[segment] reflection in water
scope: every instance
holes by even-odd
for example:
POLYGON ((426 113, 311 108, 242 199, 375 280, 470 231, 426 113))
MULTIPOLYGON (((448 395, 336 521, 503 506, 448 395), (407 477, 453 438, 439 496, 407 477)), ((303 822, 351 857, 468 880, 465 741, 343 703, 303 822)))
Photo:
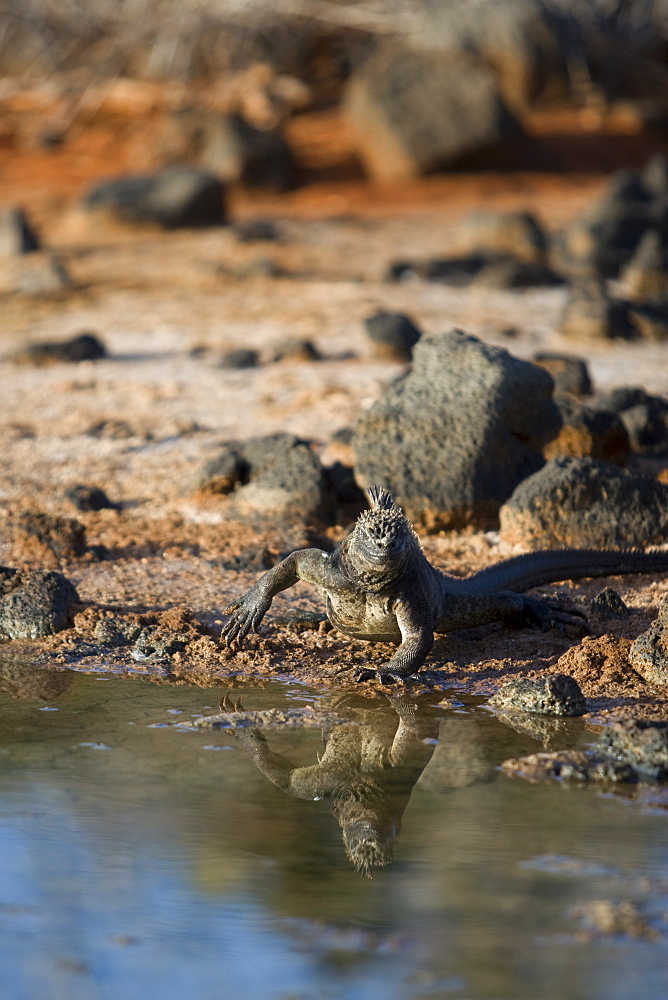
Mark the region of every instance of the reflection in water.
MULTIPOLYGON (((299 685, 277 683, 247 690, 246 725, 261 726, 266 741, 229 730, 229 720, 214 734, 184 724, 215 708, 202 689, 118 678, 59 674, 52 679, 72 683, 61 695, 41 676, 33 699, 0 694, 0 996, 161 1000, 183 995, 209 1000, 238 995, 246 1000, 325 997, 335 1000, 463 1000, 536 1000, 654 1000, 665 993, 668 933, 662 920, 668 898, 665 814, 582 788, 532 785, 501 776, 499 762, 532 752, 552 733, 517 731, 475 704, 449 706, 355 700, 350 706, 299 685), (308 799, 326 795, 346 833, 373 832, 372 849, 389 857, 402 823, 397 863, 380 869, 364 860, 375 879, 358 878, 341 849, 339 832, 325 804, 308 799), (616 925, 613 937, 583 928, 577 913, 591 914, 592 902, 604 915, 638 911, 658 939, 636 938, 616 925), (293 729, 268 721, 303 714, 293 729), (59 711, 42 712, 47 690, 59 711), (267 770, 247 760, 257 747, 267 770), (319 731, 338 716, 322 747, 319 731)), ((555 720, 562 744, 591 741, 582 720, 555 720)), ((29 691, 32 671, 12 666, 0 675, 16 693, 29 691)))
POLYGON ((0 690, 18 698, 30 701, 36 700, 46 702, 54 700, 64 694, 71 686, 74 675, 71 671, 57 671, 37 666, 23 653, 15 653, 9 645, 0 650, 0 690))
POLYGON ((357 871, 369 876, 373 866, 382 866, 391 862, 401 828, 401 820, 414 786, 431 758, 438 738, 439 720, 434 710, 418 710, 417 705, 404 696, 389 697, 391 707, 351 707, 349 711, 352 721, 323 731, 324 752, 316 764, 298 767, 286 757, 271 750, 266 738, 259 728, 237 728, 230 731, 265 776, 280 789, 297 798, 306 799, 328 799, 332 812, 341 826, 346 853, 357 871))

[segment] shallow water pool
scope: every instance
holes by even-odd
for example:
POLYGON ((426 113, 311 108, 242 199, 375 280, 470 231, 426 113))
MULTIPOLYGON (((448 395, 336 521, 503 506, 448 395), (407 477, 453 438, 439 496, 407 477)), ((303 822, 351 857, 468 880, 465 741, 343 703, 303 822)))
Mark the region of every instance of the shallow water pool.
MULTIPOLYGON (((668 994, 668 816, 654 801, 555 785, 533 786, 498 773, 501 760, 544 748, 533 729, 513 729, 476 704, 414 705, 402 698, 381 703, 323 695, 281 683, 242 692, 244 709, 326 709, 337 717, 322 727, 290 729, 197 730, 179 724, 215 711, 221 692, 73 673, 48 673, 14 666, 1 677, 0 708, 0 997, 4 1000, 100 1000, 210 998, 360 1000, 537 1000, 653 1000, 668 994), (636 915, 620 926, 590 919, 601 910, 636 915)), ((560 746, 584 745, 596 738, 579 719, 540 733, 560 746)))

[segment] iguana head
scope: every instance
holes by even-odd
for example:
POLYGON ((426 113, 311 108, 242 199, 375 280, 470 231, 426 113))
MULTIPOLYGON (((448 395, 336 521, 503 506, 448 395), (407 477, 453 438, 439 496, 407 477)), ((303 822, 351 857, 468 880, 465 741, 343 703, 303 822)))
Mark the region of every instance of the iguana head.
POLYGON ((348 540, 347 555, 357 575, 373 577, 395 576, 419 544, 413 528, 387 490, 373 486, 367 492, 371 507, 360 515, 348 540))

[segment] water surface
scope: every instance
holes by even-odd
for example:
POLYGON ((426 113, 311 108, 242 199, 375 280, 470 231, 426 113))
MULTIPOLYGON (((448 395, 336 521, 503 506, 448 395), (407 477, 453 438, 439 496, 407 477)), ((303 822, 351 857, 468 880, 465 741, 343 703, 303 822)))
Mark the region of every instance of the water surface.
MULTIPOLYGON (((262 736, 180 728, 178 722, 216 711, 220 692, 71 673, 43 674, 9 670, 0 693, 0 997, 4 1000, 87 1000, 247 998, 349 1000, 473 1000, 651 1000, 668 994, 668 939, 661 918, 668 910, 668 854, 665 812, 627 797, 556 785, 534 786, 501 775, 496 767, 504 758, 543 749, 530 733, 516 731, 477 705, 425 706, 400 729, 401 706, 337 702, 336 709, 352 721, 334 729, 266 729, 262 736), (593 900, 633 901, 646 917, 649 935, 588 933, 574 909, 593 900), (360 862, 354 851, 377 834, 383 842, 382 866, 360 862)), ((242 693, 245 709, 333 704, 333 700, 295 685, 277 684, 242 693)), ((559 745, 584 745, 595 737, 576 719, 556 736, 559 745)))

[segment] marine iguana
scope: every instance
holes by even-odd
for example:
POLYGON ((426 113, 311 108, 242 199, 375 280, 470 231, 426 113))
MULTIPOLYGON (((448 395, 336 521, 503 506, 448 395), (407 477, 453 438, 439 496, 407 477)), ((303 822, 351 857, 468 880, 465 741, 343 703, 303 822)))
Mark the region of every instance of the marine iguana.
POLYGON ((434 568, 426 559, 414 529, 387 490, 373 486, 367 491, 371 507, 360 515, 351 533, 331 554, 315 547, 296 551, 264 574, 244 596, 224 611, 232 616, 221 632, 227 646, 241 648, 248 633, 259 626, 275 595, 302 580, 318 585, 325 593, 328 618, 337 629, 354 639, 400 643, 392 658, 377 670, 361 669, 357 680, 377 679, 381 684, 406 679, 418 672, 434 643, 434 634, 499 621, 543 630, 582 623, 584 616, 577 612, 567 612, 554 602, 525 595, 525 591, 545 584, 588 577, 668 571, 668 552, 646 552, 634 550, 567 549, 538 551, 514 557, 461 579, 434 568))

